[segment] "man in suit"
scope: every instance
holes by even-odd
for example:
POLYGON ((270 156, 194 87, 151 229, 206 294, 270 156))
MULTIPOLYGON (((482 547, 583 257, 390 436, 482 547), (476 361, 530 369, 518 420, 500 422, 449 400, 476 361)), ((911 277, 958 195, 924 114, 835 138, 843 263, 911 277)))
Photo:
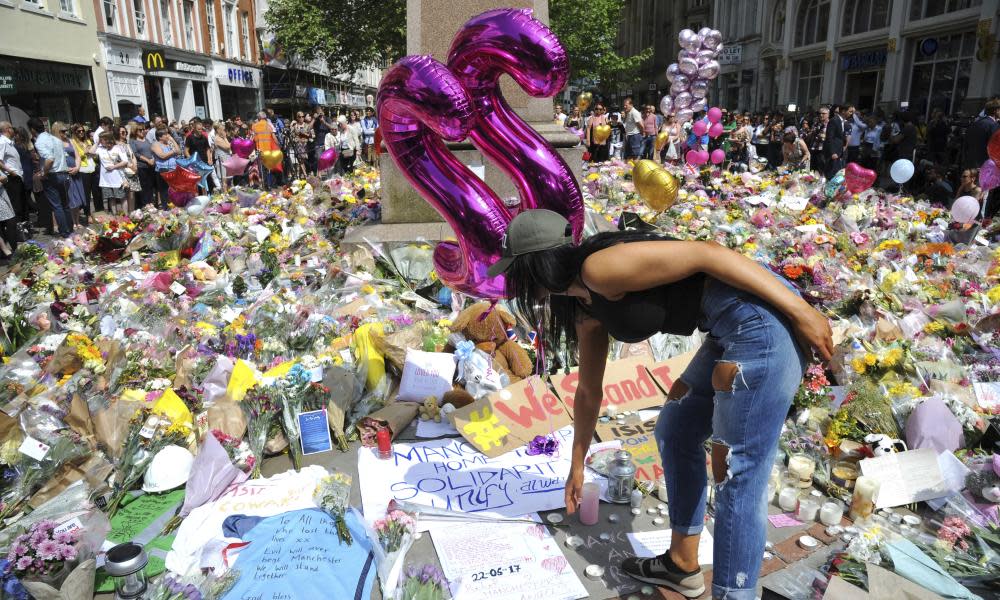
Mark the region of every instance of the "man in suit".
MULTIPOLYGON (((844 165, 844 156, 846 148, 845 119, 840 111, 835 111, 831 113, 830 109, 820 109, 821 120, 828 119, 825 140, 823 146, 823 153, 826 159, 826 177, 831 179, 844 165)), ((844 108, 853 113, 853 107, 849 106, 844 108)))

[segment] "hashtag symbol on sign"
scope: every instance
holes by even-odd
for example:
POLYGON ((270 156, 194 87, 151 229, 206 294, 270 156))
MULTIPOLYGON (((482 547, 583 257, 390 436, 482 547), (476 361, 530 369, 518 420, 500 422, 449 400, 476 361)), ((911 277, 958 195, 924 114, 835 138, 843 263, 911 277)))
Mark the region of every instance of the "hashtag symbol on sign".
POLYGON ((470 416, 471 421, 463 426, 463 433, 472 438, 473 442, 483 450, 487 450, 492 446, 501 447, 510 431, 506 426, 499 424, 499 420, 492 412, 490 407, 486 406, 480 411, 471 411, 470 416))

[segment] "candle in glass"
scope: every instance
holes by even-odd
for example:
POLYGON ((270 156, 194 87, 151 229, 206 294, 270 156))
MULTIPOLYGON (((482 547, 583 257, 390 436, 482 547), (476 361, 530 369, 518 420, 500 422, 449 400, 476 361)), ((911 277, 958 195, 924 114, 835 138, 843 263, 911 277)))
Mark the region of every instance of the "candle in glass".
POLYGON ((873 513, 875 505, 875 498, 878 492, 879 486, 879 482, 871 477, 860 476, 856 481, 850 509, 850 515, 853 521, 869 517, 873 513))
POLYGON ((579 518, 581 523, 585 525, 592 525, 596 524, 598 520, 600 489, 599 483, 593 482, 588 482, 583 484, 581 492, 581 499, 579 511, 579 518))
POLYGON ((820 509, 820 522, 825 525, 830 526, 839 525, 844 513, 844 507, 839 501, 829 501, 824 503, 820 509))

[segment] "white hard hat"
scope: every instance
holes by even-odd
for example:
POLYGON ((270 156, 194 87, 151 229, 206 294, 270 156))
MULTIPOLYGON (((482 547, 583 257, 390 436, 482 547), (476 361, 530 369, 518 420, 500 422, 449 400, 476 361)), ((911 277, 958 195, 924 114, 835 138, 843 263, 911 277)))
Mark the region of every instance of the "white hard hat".
POLYGON ((194 459, 194 455, 187 449, 173 444, 165 447, 156 454, 150 462, 144 476, 143 491, 150 493, 155 493, 168 491, 185 484, 188 479, 194 459))

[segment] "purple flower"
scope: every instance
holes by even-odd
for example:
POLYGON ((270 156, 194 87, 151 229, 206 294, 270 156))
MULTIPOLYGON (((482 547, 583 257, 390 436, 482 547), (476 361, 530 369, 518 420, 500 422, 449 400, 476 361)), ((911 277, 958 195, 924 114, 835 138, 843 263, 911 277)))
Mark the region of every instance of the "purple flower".
POLYGON ((37 547, 37 552, 40 558, 44 560, 54 560, 58 558, 61 547, 56 541, 49 539, 41 542, 37 547))
POLYGON ((20 571, 24 571, 28 569, 32 566, 33 560, 31 557, 25 556, 17 560, 16 565, 16 569, 20 571))
POLYGON ((69 545, 65 545, 61 547, 61 555, 63 560, 71 561, 77 559, 77 550, 75 546, 69 545))

